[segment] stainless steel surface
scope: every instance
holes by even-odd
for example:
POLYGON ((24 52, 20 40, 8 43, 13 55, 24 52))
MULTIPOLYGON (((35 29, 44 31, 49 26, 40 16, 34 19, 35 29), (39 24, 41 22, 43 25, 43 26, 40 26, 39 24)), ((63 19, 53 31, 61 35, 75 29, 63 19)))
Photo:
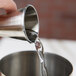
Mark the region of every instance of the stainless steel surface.
POLYGON ((0 36, 5 37, 10 37, 20 39, 28 40, 30 43, 31 41, 28 35, 28 30, 31 30, 37 33, 38 35, 39 29, 39 21, 37 12, 34 6, 30 5, 25 6, 27 7, 18 10, 10 14, 0 16, 0 36))
POLYGON ((48 74, 48 76, 70 76, 70 75, 72 72, 73 68, 71 63, 66 59, 65 58, 58 55, 49 53, 45 53, 44 58, 45 56, 44 60, 45 58, 45 64, 48 74))
MULTIPOLYGON (((42 76, 42 70, 40 69, 42 69, 39 58, 38 59, 38 55, 36 51, 26 51, 24 52, 20 52, 12 54, 7 56, 2 59, 1 58, 0 65, 0 71, 7 76, 42 76)), ((45 53, 44 56, 45 63, 46 69, 48 74, 46 75, 51 76, 69 76, 71 73, 73 68, 72 67, 71 63, 69 61, 62 57, 61 56, 49 53, 45 53)))
POLYGON ((6 76, 42 76, 41 71, 41 66, 40 61, 36 52, 30 51, 31 52, 26 51, 28 52, 21 52, 12 54, 5 57, 1 60, 0 65, 0 69, 2 73, 6 76))

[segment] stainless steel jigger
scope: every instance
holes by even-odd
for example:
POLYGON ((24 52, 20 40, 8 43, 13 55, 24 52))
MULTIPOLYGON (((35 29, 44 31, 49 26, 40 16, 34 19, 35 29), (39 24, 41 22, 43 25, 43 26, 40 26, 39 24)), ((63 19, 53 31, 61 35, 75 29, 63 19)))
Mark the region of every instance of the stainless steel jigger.
MULTIPOLYGON (((32 42, 32 39, 31 41, 30 37, 28 33, 28 30, 30 30, 36 33, 37 33, 38 36, 39 28, 39 21, 37 12, 34 6, 30 5, 25 6, 27 7, 18 10, 10 14, 5 15, 1 16, 0 17, 0 36, 3 37, 10 37, 20 39, 26 40, 30 42, 32 42)), ((35 36, 34 41, 36 38, 35 36)), ((32 38, 34 36, 33 34, 32 38)))

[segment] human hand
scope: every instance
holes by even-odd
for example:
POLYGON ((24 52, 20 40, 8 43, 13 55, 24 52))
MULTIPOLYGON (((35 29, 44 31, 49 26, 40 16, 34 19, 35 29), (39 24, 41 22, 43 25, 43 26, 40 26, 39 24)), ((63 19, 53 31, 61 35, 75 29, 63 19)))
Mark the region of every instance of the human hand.
MULTIPOLYGON (((14 1, 12 0, 0 0, 0 9, 5 9, 4 10, 7 12, 5 13, 11 13, 17 10, 17 7, 14 1)), ((2 11, 0 10, 0 16, 2 13, 2 11)), ((0 38, 1 40, 1 36, 0 38)), ((0 75, 1 76, 1 72, 0 75)))
MULTIPOLYGON (((10 13, 16 11, 17 9, 17 7, 14 1, 12 0, 0 0, 0 9, 3 9, 7 12, 5 13, 10 13)), ((1 11, 0 10, 0 12, 1 12, 1 11)))

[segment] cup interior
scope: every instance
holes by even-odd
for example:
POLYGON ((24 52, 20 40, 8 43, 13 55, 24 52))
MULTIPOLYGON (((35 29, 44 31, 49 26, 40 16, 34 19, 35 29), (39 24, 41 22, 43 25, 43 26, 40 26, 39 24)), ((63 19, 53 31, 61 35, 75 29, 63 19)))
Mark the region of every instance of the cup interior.
POLYGON ((55 54, 49 53, 45 53, 44 57, 45 61, 45 65, 47 70, 48 76, 69 76, 72 72, 73 68, 72 65, 68 60, 61 56, 55 54))
POLYGON ((0 71, 6 76, 41 76, 41 66, 40 61, 36 52, 34 51, 22 51, 24 52, 20 52, 14 53, 4 57, 4 58, 1 59, 0 64, 0 71))
MULTIPOLYGON (((42 76, 42 73, 40 61, 38 55, 36 51, 24 51, 22 52, 14 53, 4 57, 4 58, 1 59, 0 64, 0 70, 4 75, 9 76, 42 76)), ((47 71, 47 75, 50 76, 69 76, 72 72, 73 68, 71 63, 66 59, 58 55, 49 53, 44 53, 44 57, 45 65, 47 71)))

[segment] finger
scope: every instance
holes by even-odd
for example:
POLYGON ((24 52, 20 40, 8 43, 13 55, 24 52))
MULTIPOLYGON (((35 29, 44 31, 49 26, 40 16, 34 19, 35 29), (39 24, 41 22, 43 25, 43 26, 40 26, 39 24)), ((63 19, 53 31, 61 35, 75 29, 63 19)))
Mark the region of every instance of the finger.
POLYGON ((17 7, 14 1, 12 0, 0 0, 0 8, 2 9, 4 9, 8 12, 6 13, 10 13, 17 10, 17 7))

